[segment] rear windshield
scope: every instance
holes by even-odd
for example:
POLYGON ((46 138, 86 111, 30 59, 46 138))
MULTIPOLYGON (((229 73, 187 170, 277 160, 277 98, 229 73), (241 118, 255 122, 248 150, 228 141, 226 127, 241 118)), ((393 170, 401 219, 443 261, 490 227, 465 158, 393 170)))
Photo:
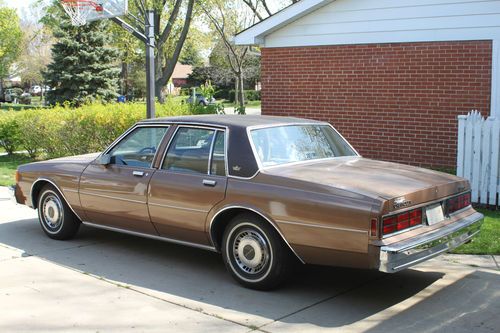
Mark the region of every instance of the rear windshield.
POLYGON ((257 157, 260 161, 261 165, 265 167, 303 161, 337 157, 352 156, 357 156, 356 152, 351 148, 347 141, 340 136, 333 128, 327 125, 288 125, 284 126, 272 127, 251 130, 251 138, 257 157))

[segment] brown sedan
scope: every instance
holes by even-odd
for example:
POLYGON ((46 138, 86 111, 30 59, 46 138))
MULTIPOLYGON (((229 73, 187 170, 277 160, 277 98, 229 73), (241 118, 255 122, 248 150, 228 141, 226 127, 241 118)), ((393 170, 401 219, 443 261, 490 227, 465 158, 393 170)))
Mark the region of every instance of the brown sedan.
POLYGON ((348 142, 328 123, 292 118, 249 116, 191 116, 141 121, 126 132, 102 153, 71 157, 24 165, 18 169, 15 193, 16 201, 38 210, 41 227, 50 238, 62 240, 74 237, 81 223, 96 227, 183 244, 220 252, 231 275, 244 286, 268 290, 283 281, 294 261, 305 263, 374 269, 392 273, 419 263, 468 241, 479 232, 484 217, 472 208, 470 200, 470 187, 467 180, 431 170, 362 158, 348 142))

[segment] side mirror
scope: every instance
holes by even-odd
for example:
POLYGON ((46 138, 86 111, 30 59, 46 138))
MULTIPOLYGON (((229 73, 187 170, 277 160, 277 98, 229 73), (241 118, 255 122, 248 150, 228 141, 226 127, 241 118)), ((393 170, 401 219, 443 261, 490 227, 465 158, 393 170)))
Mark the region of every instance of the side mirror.
POLYGON ((107 166, 108 165, 111 163, 111 156, 107 154, 106 154, 98 157, 95 161, 96 164, 99 165, 107 166))

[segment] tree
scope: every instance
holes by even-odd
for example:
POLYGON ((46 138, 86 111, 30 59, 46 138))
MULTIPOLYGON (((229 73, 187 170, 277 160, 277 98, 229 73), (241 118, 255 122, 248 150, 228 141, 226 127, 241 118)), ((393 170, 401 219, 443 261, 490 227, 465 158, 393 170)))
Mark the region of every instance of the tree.
POLYGON ((22 32, 20 26, 20 21, 15 9, 0 7, 0 92, 2 92, 3 85, 2 84, 5 77, 9 75, 10 67, 17 59, 20 53, 21 49, 22 32))
POLYGON ((48 92, 47 101, 51 104, 62 103, 69 101, 71 105, 76 106, 96 100, 109 101, 117 97, 118 84, 117 80, 119 71, 113 63, 118 55, 117 50, 106 46, 110 40, 107 31, 107 21, 94 22, 82 27, 72 26, 69 20, 63 20, 53 33, 57 41, 52 48, 53 62, 49 64, 44 76, 46 83, 56 89, 48 92))
POLYGON ((210 23, 212 28, 217 33, 217 41, 224 46, 226 59, 229 66, 235 77, 235 85, 236 101, 238 105, 237 109, 238 113, 245 113, 244 80, 244 62, 249 50, 249 46, 237 46, 232 43, 232 37, 239 31, 253 24, 256 20, 256 15, 245 13, 245 8, 241 6, 237 0, 228 1, 220 0, 211 0, 209 5, 203 7, 203 10, 210 23))
POLYGON ((23 33, 22 50, 18 60, 18 71, 24 84, 43 84, 43 79, 42 72, 45 71, 47 66, 51 60, 51 48, 53 41, 52 33, 37 21, 39 20, 36 16, 38 9, 37 7, 31 7, 28 11, 23 12, 21 20, 21 25, 23 33))

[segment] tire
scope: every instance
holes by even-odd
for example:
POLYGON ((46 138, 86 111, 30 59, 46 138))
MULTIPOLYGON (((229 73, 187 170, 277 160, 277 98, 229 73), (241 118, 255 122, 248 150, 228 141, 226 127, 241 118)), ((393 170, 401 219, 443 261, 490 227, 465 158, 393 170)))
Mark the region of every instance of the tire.
POLYGON ((42 229, 48 237, 57 240, 67 240, 73 238, 77 233, 81 223, 74 213, 72 211, 62 196, 54 186, 50 185, 45 185, 41 190, 38 200, 38 213, 39 219, 42 229))
POLYGON ((248 288, 260 290, 268 290, 276 288, 285 281, 292 266, 292 255, 290 250, 286 246, 278 233, 267 222, 252 214, 242 214, 235 217, 226 228, 223 236, 222 251, 223 259, 227 269, 235 280, 242 285, 248 288))

